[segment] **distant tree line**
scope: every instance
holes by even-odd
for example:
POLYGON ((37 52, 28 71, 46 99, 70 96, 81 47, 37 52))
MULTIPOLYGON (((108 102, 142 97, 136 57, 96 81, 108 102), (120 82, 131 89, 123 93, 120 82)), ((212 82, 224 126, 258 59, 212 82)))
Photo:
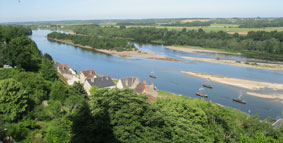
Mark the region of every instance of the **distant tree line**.
MULTIPOLYGON (((157 20, 159 19, 153 20, 155 19, 149 20, 131 20, 120 22, 118 21, 116 25, 121 26, 121 25, 126 26, 159 26, 157 25, 166 26, 173 26, 188 27, 205 26, 209 26, 212 24, 234 24, 239 25, 239 28, 255 28, 274 27, 283 27, 283 18, 216 18, 214 19, 209 19, 209 21, 201 22, 203 21, 197 21, 187 22, 183 22, 183 20, 190 20, 190 19, 171 19, 157 20)), ((191 20, 195 20, 196 19, 192 19, 191 20)))
POLYGON ((246 36, 242 36, 237 33, 233 34, 229 34, 225 32, 221 31, 217 32, 205 32, 201 29, 197 30, 191 30, 189 31, 185 29, 179 31, 157 28, 149 27, 151 28, 140 28, 136 27, 128 28, 102 27, 82 25, 80 26, 76 26, 70 27, 74 31, 79 34, 95 36, 100 36, 107 37, 111 38, 116 37, 128 38, 138 42, 146 42, 159 41, 166 45, 179 45, 198 46, 206 48, 210 48, 228 50, 242 53, 252 57, 259 58, 269 59, 274 60, 283 60, 283 32, 279 32, 275 31, 269 32, 260 31, 254 32, 249 32, 246 36))
POLYGON ((256 20, 252 20, 240 25, 239 28, 255 28, 270 27, 283 27, 283 18, 277 18, 279 19, 270 20, 266 19, 260 20, 262 19, 256 20))
POLYGON ((209 26, 214 22, 210 21, 204 22, 198 21, 194 21, 190 22, 179 22, 173 23, 163 24, 160 25, 164 26, 173 26, 188 27, 196 27, 209 26))
POLYGON ((85 46, 90 46, 95 49, 104 49, 108 50, 125 51, 131 51, 135 49, 135 48, 133 44, 127 40, 119 38, 112 38, 93 36, 74 35, 62 33, 54 32, 49 34, 46 36, 50 39, 69 40, 70 40, 75 44, 79 44, 85 46))
POLYGON ((128 23, 124 22, 120 22, 122 23, 116 23, 117 26, 153 26, 157 24, 153 22, 126 22, 128 23))

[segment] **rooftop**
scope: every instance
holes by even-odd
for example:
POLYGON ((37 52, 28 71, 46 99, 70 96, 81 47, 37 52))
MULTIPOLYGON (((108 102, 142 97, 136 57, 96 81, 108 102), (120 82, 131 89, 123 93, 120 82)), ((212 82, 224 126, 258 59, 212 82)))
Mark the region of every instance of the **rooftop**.
POLYGON ((83 75, 88 78, 93 78, 96 74, 94 70, 85 70, 81 72, 83 73, 83 75))
POLYGON ((63 73, 66 74, 71 74, 73 73, 69 70, 71 69, 68 65, 62 64, 61 64, 57 66, 58 70, 63 74, 63 73))
POLYGON ((109 76, 103 76, 105 77, 100 77, 92 79, 87 79, 87 82, 92 86, 96 86, 100 88, 110 87, 111 86, 115 86, 115 84, 109 76))

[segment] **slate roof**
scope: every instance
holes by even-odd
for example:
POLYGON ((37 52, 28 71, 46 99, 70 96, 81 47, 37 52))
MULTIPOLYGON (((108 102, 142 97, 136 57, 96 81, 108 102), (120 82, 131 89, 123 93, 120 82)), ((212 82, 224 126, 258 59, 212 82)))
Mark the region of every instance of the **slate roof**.
POLYGON ((100 88, 110 87, 111 86, 115 86, 115 84, 109 76, 106 76, 102 77, 94 78, 93 80, 91 79, 87 79, 87 82, 92 86, 96 86, 100 88))
POLYGON ((94 70, 85 70, 81 72, 83 73, 83 75, 87 78, 93 78, 96 74, 94 70))
POLYGON ((133 86, 136 86, 135 83, 139 83, 139 78, 135 78, 129 77, 131 78, 126 78, 120 79, 122 83, 123 87, 125 87, 130 88, 128 87, 136 88, 133 86))

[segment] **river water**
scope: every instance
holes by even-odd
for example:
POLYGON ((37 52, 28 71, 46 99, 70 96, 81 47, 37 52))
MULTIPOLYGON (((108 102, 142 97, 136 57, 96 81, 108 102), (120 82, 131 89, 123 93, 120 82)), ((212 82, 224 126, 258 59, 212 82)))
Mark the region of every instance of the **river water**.
MULTIPOLYGON (((200 98, 194 95, 196 93, 203 83, 208 82, 204 79, 185 75, 179 72, 180 70, 194 72, 208 73, 227 76, 231 77, 258 81, 262 81, 279 83, 283 83, 283 71, 278 71, 255 69, 214 63, 198 62, 182 59, 181 56, 201 57, 212 58, 216 56, 220 57, 223 59, 236 59, 242 61, 247 61, 248 59, 244 57, 235 55, 216 55, 204 53, 188 53, 176 51, 164 48, 162 45, 144 44, 136 44, 136 47, 143 51, 151 52, 186 61, 184 62, 176 62, 148 59, 137 57, 137 60, 117 57, 79 48, 69 45, 48 41, 46 37, 50 30, 34 30, 30 38, 35 41, 39 49, 44 53, 50 54, 57 62, 69 65, 79 72, 82 70, 91 69, 95 70, 98 74, 104 75, 108 75, 113 78, 120 78, 132 76, 135 77, 139 77, 141 81, 145 80, 149 83, 154 82, 158 89, 194 98, 200 98), (152 79, 148 76, 152 71, 158 78, 156 79, 152 79)), ((206 89, 206 93, 210 96, 206 100, 211 100, 216 103, 238 109, 251 114, 258 114, 262 120, 263 119, 268 116, 276 118, 283 116, 283 104, 252 96, 245 95, 241 97, 248 102, 245 105, 233 102, 232 99, 239 97, 240 93, 245 93, 246 90, 241 88, 221 84, 214 82, 210 82, 209 84, 213 85, 213 89, 206 89)))

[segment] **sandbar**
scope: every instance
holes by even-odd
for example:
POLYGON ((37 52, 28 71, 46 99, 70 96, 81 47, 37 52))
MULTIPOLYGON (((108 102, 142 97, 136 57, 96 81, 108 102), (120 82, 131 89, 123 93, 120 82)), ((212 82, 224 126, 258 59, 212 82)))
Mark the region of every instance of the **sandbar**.
POLYGON ((247 64, 243 62, 239 62, 227 60, 220 60, 208 58, 203 58, 189 57, 185 57, 183 56, 182 58, 196 61, 205 62, 215 63, 226 64, 237 66, 243 67, 254 68, 264 69, 275 70, 283 71, 283 65, 279 64, 263 63, 251 63, 247 64))

